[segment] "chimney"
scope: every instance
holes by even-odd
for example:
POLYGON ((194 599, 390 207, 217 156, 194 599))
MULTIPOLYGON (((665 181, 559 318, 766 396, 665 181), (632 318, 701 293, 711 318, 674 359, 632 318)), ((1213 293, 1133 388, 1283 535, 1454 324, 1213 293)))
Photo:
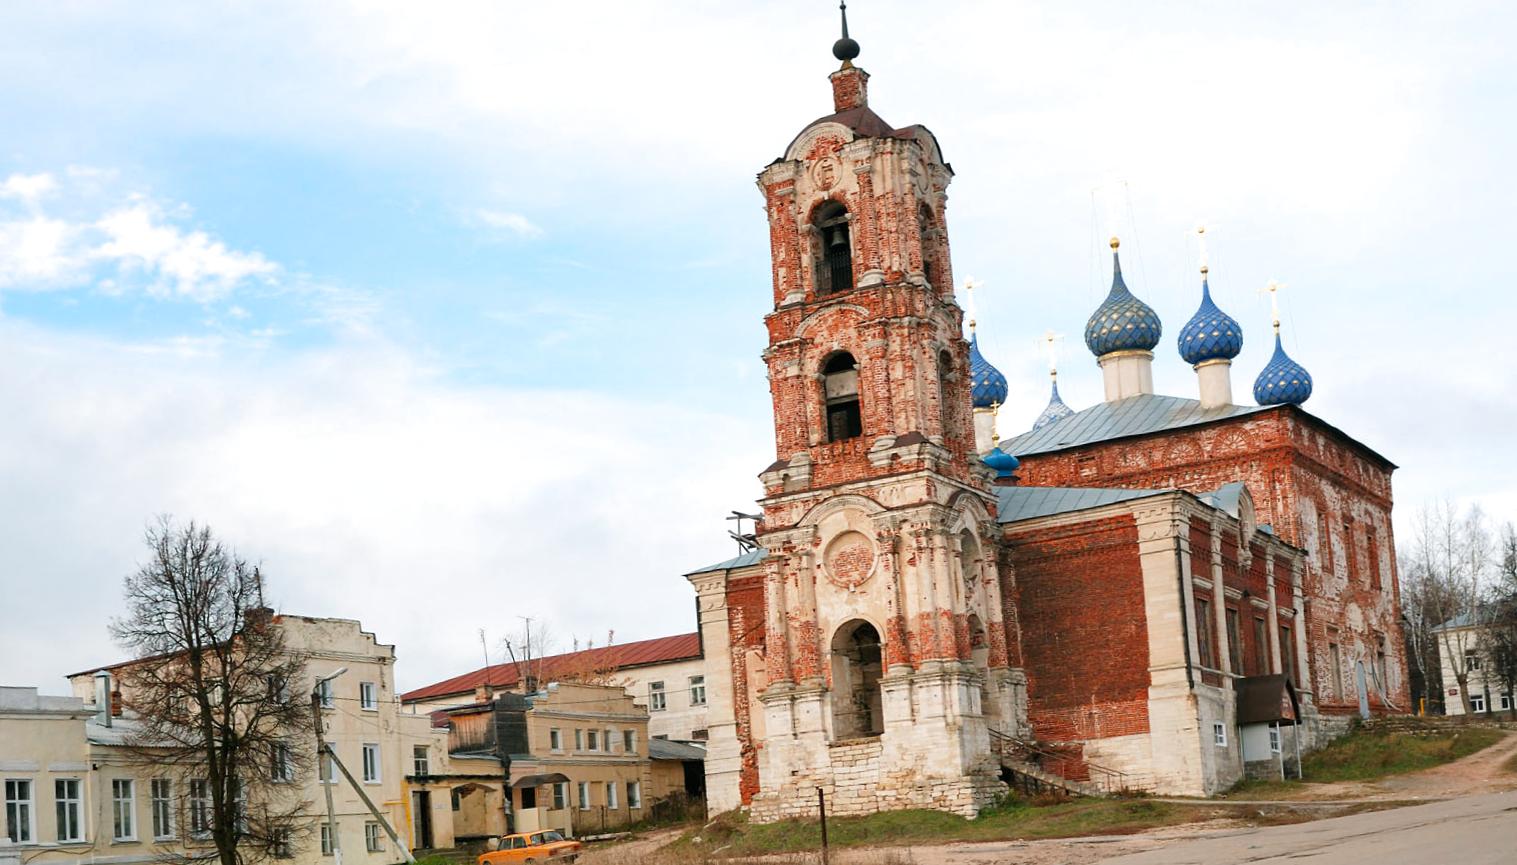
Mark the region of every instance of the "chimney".
POLYGON ((110 697, 110 715, 114 717, 121 717, 123 713, 123 700, 121 692, 119 688, 112 691, 110 697))
POLYGON ((476 685, 474 699, 476 704, 484 704, 491 702, 491 694, 488 685, 484 684, 476 685))
POLYGON ((100 726, 107 727, 112 726, 112 705, 114 693, 111 674, 106 670, 100 670, 95 673, 94 679, 95 693, 94 701, 96 713, 95 720, 100 726))

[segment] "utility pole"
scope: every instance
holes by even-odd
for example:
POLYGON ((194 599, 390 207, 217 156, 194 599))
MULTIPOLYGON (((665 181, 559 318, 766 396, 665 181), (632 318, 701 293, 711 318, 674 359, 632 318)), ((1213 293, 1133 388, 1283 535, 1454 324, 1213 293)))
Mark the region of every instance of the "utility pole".
POLYGON ((333 865, 342 865, 340 842, 335 819, 332 790, 332 784, 336 778, 321 778, 322 761, 329 753, 324 740, 323 717, 323 710, 321 694, 323 686, 346 672, 346 668, 342 667, 324 677, 318 678, 314 683, 311 694, 312 713, 317 747, 316 752, 318 759, 318 781, 324 789, 328 833, 333 859, 333 865))
POLYGON ((366 806, 383 828, 396 847, 401 851, 409 864, 417 862, 408 846, 402 842, 388 820, 380 811, 335 753, 330 751, 326 752, 334 765, 338 768, 366 806))
POLYGON ((817 787, 817 794, 820 820, 821 840, 821 865, 829 865, 829 848, 827 828, 825 798, 823 788, 817 787))

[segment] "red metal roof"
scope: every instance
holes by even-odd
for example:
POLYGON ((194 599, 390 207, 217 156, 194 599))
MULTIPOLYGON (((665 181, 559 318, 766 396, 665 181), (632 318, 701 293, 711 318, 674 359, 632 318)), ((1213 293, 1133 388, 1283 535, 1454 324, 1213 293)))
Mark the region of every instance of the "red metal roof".
MULTIPOLYGON (((698 658, 701 654, 699 633, 690 633, 549 656, 533 661, 532 665, 540 681, 547 682, 569 674, 619 669, 698 658)), ((401 702, 412 702, 473 693, 479 685, 508 688, 519 683, 518 667, 509 661, 484 668, 401 694, 401 702)))

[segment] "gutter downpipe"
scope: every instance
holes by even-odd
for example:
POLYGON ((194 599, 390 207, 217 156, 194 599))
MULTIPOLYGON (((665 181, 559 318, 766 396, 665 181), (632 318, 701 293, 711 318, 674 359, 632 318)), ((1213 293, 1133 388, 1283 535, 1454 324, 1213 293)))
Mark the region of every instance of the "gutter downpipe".
POLYGON ((1173 543, 1177 577, 1178 598, 1181 612, 1182 642, 1188 688, 1193 692, 1195 684, 1189 649, 1190 623, 1190 605, 1185 603, 1185 587, 1186 575, 1183 565, 1180 544, 1180 534, 1176 532, 1173 543))

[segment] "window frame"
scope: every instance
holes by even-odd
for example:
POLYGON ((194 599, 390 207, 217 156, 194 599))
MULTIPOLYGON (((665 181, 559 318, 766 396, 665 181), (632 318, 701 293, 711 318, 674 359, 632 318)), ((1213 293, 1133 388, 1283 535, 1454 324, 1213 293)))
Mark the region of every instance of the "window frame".
POLYGON ((383 784, 383 778, 380 747, 379 743, 365 742, 362 746, 362 781, 366 784, 383 784))
POLYGON ((374 853, 385 851, 384 840, 384 835, 380 824, 376 821, 364 821, 365 848, 366 852, 374 853))
POLYGON ((655 681, 649 683, 649 699, 648 712, 663 711, 667 710, 667 693, 664 681, 655 681))
POLYGON ((1225 723, 1221 721, 1213 721, 1213 736, 1214 746, 1223 748, 1228 747, 1228 740, 1227 729, 1225 723))
POLYGON ((360 711, 377 712, 379 708, 378 691, 377 683, 370 681, 360 681, 359 686, 360 711))
POLYGON ((275 741, 271 746, 270 771, 270 780, 275 783, 285 784, 294 782, 293 752, 290 745, 286 740, 275 741))
POLYGON ((626 729, 622 731, 623 749, 625 754, 637 754, 637 744, 636 731, 632 729, 626 729))
POLYGON ((598 729, 588 729, 586 739, 587 751, 595 753, 599 753, 601 749, 599 744, 601 731, 598 729))
POLYGON ((13 778, 4 778, 3 786, 4 810, 3 814, 6 836, 19 845, 37 844, 36 785, 33 778, 13 778), (18 793, 24 789, 27 794, 23 799, 18 793), (24 813, 25 819, 20 819, 24 813))
POLYGON ((1474 692, 1470 694, 1470 700, 1471 712, 1477 714, 1482 714, 1486 712, 1486 705, 1485 694, 1482 692, 1474 692))
POLYGON ((111 783, 112 842, 134 842, 138 840, 135 810, 135 778, 112 778, 111 783))
POLYGON ((428 745, 413 745, 413 776, 420 778, 430 776, 430 753, 428 745))
POLYGON ((1273 754, 1280 754, 1282 750, 1282 736, 1279 724, 1277 722, 1269 724, 1268 731, 1270 751, 1273 754))
POLYGON ((324 709, 331 709, 335 708, 335 690, 333 680, 329 678, 320 681, 317 686, 320 707, 324 709))
POLYGON ((551 752, 563 752, 563 738, 561 728, 554 727, 549 729, 549 747, 551 752))
POLYGON ((568 789, 568 782, 555 782, 553 785, 553 810, 562 810, 567 808, 569 800, 568 789))
POLYGON ((188 801, 189 825, 190 838, 207 839, 211 835, 210 824, 214 819, 214 806, 208 779, 191 779, 188 801))
POLYGON ((618 783, 615 781, 605 781, 606 806, 607 810, 619 810, 618 793, 618 783))
POLYGON ((577 792, 578 806, 580 810, 588 810, 592 807, 591 802, 590 782, 586 781, 579 781, 577 784, 577 792))
POLYGON ((690 706, 703 706, 707 705, 706 687, 704 674, 694 675, 689 677, 690 706))
POLYGON ((331 826, 327 820, 322 819, 319 825, 319 844, 321 855, 326 856, 334 856, 334 846, 332 842, 331 826))
POLYGON ((172 840, 177 837, 177 831, 174 810, 173 779, 160 777, 150 779, 150 810, 152 826, 152 837, 154 841, 172 840))
POLYGON ((1216 659, 1216 647, 1213 633, 1215 629, 1212 619, 1211 602, 1207 599, 1197 596, 1194 600, 1195 630, 1198 647, 1197 664, 1203 668, 1217 670, 1216 659))
POLYGON ((627 806, 629 810, 640 810, 642 806, 641 789, 639 780, 626 781, 626 796, 627 806))
POLYGON ((54 777, 55 827, 55 839, 59 844, 80 843, 84 842, 86 834, 85 817, 83 806, 83 779, 76 777, 54 777), (66 809, 71 808, 73 832, 66 837, 62 830, 70 821, 65 819, 66 809), (60 795, 62 785, 73 784, 72 796, 60 795))

